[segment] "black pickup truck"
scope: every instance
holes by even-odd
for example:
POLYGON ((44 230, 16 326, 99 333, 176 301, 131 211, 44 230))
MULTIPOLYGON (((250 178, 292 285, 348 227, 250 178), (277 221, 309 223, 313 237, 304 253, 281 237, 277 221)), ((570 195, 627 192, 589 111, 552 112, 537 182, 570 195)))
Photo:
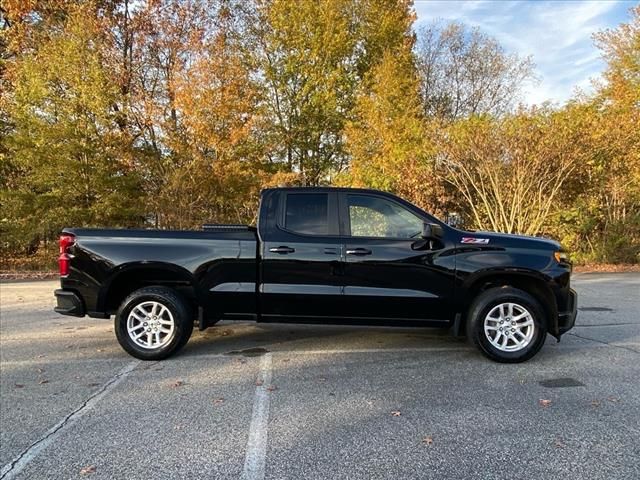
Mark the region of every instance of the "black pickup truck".
POLYGON ((195 323, 203 330, 222 319, 273 322, 445 327, 467 337, 486 356, 499 362, 522 362, 539 352, 548 333, 558 339, 575 324, 577 295, 570 287, 571 264, 558 242, 541 238, 457 230, 392 194, 373 190, 330 188, 277 188, 263 190, 257 228, 235 225, 205 225, 202 231, 64 229, 60 238, 61 289, 55 291, 58 314, 107 318, 115 314, 115 331, 120 345, 134 357, 150 360, 164 359, 186 345, 195 323))

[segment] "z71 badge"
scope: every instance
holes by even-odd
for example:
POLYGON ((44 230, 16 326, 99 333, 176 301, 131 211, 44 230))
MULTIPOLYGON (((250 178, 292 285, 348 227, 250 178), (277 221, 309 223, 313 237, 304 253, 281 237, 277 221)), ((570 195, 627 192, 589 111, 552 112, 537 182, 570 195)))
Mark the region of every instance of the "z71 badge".
POLYGON ((463 237, 462 236, 461 243, 466 244, 488 244, 490 239, 486 238, 464 237, 463 237))

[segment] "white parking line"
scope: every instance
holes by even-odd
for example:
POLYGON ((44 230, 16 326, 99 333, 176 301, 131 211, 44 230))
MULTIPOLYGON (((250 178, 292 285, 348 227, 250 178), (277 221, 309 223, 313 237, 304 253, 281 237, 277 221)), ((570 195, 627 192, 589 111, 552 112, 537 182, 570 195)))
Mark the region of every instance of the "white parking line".
POLYGON ((47 431, 42 437, 32 444, 4 466, 0 472, 0 480, 9 480, 14 478, 18 474, 43 450, 56 441, 60 434, 79 419, 85 414, 93 409, 98 402, 111 390, 121 382, 125 377, 131 373, 140 362, 135 361, 130 363, 123 368, 113 377, 108 381, 93 395, 79 407, 47 431))
POLYGON ((272 353, 267 353, 261 357, 260 368, 260 381, 257 382, 248 442, 247 443, 245 460, 242 478, 244 480, 263 480, 265 473, 265 465, 268 431, 268 425, 270 398, 270 387, 272 376, 272 353))

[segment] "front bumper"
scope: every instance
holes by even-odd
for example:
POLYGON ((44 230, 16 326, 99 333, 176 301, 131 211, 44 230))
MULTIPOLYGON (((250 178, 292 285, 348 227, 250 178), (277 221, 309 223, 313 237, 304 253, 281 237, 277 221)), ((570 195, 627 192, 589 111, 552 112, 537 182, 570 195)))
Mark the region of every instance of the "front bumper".
POLYGON ((57 301, 57 305, 53 310, 60 314, 82 317, 86 314, 84 304, 80 296, 76 293, 69 290, 57 289, 54 293, 57 301))
POLYGON ((565 333, 574 327, 575 322, 577 314, 577 293, 573 289, 569 289, 569 294, 567 304, 567 311, 559 313, 558 318, 558 330, 560 336, 565 333))

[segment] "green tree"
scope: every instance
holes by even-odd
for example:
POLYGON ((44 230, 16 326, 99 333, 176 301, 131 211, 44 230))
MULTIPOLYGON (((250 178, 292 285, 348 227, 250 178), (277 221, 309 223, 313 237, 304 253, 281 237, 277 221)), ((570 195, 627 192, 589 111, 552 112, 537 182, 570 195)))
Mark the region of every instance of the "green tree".
POLYGON ((382 54, 390 46, 394 46, 405 39, 413 18, 410 2, 403 0, 390 1, 376 0, 302 0, 295 2, 276 0, 258 3, 253 31, 254 43, 253 47, 256 69, 264 79, 262 93, 262 131, 269 161, 286 165, 288 170, 298 173, 303 184, 312 185, 331 182, 335 174, 346 167, 348 160, 344 147, 344 127, 352 112, 357 86, 370 69, 379 62, 382 54))
POLYGON ((139 187, 139 179, 132 167, 131 139, 117 129, 112 108, 118 94, 104 68, 100 46, 104 40, 102 27, 91 2, 68 8, 57 30, 49 30, 48 35, 13 59, 11 65, 12 89, 3 95, 3 107, 11 118, 12 129, 6 140, 14 171, 12 184, 2 190, 3 218, 2 228, 5 242, 17 245, 36 242, 40 238, 54 235, 65 225, 124 226, 141 223, 143 199, 139 187))

